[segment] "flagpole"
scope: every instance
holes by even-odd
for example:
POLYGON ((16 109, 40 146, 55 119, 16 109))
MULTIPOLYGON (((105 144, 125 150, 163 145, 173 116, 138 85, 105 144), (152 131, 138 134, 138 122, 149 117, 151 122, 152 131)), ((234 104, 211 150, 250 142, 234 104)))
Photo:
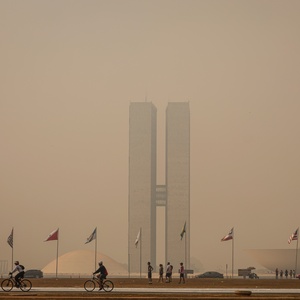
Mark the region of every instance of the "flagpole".
POLYGON ((97 257, 97 228, 96 226, 96 230, 95 245, 95 271, 96 269, 97 263, 96 265, 97 257))
POLYGON ((56 278, 57 280, 58 268, 58 256, 59 242, 59 236, 57 239, 57 248, 56 263, 56 278))
POLYGON ((185 268, 187 268, 187 234, 185 231, 185 268))
POLYGON ((183 237, 185 234, 184 250, 184 256, 185 268, 187 268, 187 239, 186 234, 187 236, 186 231, 186 221, 185 221, 182 231, 180 235, 181 237, 181 241, 183 237))
POLYGON ((221 239, 221 242, 224 241, 232 240, 232 277, 233 279, 234 269, 234 227, 233 227, 228 234, 221 239))
POLYGON ((297 274, 297 262, 298 248, 298 239, 299 241, 298 237, 299 227, 297 230, 297 238, 296 251, 296 255, 295 270, 295 274, 297 274))
MULTIPOLYGON (((130 262, 131 264, 130 257, 130 253, 128 253, 128 275, 130 279, 130 273, 131 275, 130 271, 131 273, 130 268, 130 262)), ((129 246, 128 248, 130 249, 129 246)))
POLYGON ((142 267, 142 228, 140 228, 140 277, 141 279, 142 267))
POLYGON ((13 268, 14 254, 14 245, 12 248, 12 261, 11 262, 12 266, 12 270, 15 268, 13 268))
POLYGON ((234 236, 232 239, 232 277, 233 279, 234 269, 234 236))
POLYGON ((14 268, 14 263, 13 265, 14 259, 14 228, 12 228, 12 234, 11 232, 12 236, 12 248, 11 246, 12 250, 12 269, 11 270, 15 269, 14 268))
POLYGON ((11 258, 11 267, 13 271, 14 267, 14 262, 13 264, 14 260, 14 228, 12 228, 12 230, 10 234, 7 239, 7 242, 11 248, 12 253, 11 258))

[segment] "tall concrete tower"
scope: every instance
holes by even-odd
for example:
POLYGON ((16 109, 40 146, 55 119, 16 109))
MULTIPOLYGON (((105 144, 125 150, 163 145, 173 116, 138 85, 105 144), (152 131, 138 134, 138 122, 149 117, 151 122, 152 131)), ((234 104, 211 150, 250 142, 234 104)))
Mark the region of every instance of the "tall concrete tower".
POLYGON ((129 122, 129 216, 128 263, 129 271, 133 273, 139 273, 142 266, 142 272, 146 272, 146 265, 149 260, 155 267, 156 261, 156 107, 151 103, 145 101, 140 103, 130 103, 129 122), (135 247, 135 241, 141 228, 141 247, 135 247))
POLYGON ((189 103, 181 103, 169 103, 166 112, 166 196, 167 194, 166 209, 166 260, 171 262, 171 264, 178 264, 182 261, 187 269, 190 264, 190 175, 190 120, 189 103), (181 241, 180 235, 186 223, 186 231, 181 241))
POLYGON ((190 260, 190 146, 190 123, 189 104, 181 102, 177 103, 169 103, 166 112, 166 180, 165 184, 156 185, 156 108, 152 103, 146 102, 130 103, 129 116, 129 210, 128 249, 128 268, 130 273, 146 272, 147 261, 151 261, 152 265, 156 268, 156 206, 165 206, 166 239, 165 248, 165 258, 175 266, 183 261, 186 268, 189 268, 190 260), (185 223, 186 224, 186 232, 184 237, 181 241, 180 234, 185 223), (135 247, 135 242, 140 231, 139 247, 135 247))

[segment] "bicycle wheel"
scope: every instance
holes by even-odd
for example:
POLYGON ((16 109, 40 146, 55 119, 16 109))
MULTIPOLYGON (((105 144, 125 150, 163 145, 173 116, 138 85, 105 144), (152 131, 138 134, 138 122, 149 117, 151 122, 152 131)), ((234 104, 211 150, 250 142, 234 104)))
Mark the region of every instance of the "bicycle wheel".
POLYGON ((14 285, 13 281, 9 279, 6 279, 2 281, 1 286, 2 290, 8 292, 12 290, 14 286, 14 285))
POLYGON ((88 292, 92 292, 95 288, 95 282, 92 280, 87 280, 84 284, 84 289, 88 292))
POLYGON ((20 288, 22 291, 27 292, 31 290, 32 286, 32 285, 31 281, 27 279, 23 279, 22 281, 21 279, 20 288))
POLYGON ((105 291, 106 292, 110 292, 114 289, 114 285, 112 281, 108 280, 105 280, 103 283, 103 288, 105 291))

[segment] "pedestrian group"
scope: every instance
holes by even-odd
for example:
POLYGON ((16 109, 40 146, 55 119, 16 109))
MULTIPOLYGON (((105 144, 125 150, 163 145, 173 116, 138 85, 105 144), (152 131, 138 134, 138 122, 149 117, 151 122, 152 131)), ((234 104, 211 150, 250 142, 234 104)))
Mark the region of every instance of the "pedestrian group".
MULTIPOLYGON (((166 273, 165 282, 168 283, 172 282, 173 265, 170 264, 170 262, 168 262, 166 268, 166 273)), ((178 284, 185 283, 185 270, 182 262, 181 262, 178 270, 179 276, 179 280, 178 284)), ((152 277, 153 267, 152 267, 150 262, 147 263, 148 277, 148 283, 151 284, 152 284, 152 277)), ((159 275, 158 282, 164 282, 164 278, 163 277, 164 273, 164 269, 162 264, 159 264, 159 275)))
POLYGON ((291 270, 289 271, 286 269, 285 271, 281 270, 279 271, 278 267, 277 269, 276 267, 275 274, 277 280, 279 276, 281 280, 282 279, 284 275, 287 280, 288 277, 292 278, 295 278, 296 277, 295 270, 291 270))

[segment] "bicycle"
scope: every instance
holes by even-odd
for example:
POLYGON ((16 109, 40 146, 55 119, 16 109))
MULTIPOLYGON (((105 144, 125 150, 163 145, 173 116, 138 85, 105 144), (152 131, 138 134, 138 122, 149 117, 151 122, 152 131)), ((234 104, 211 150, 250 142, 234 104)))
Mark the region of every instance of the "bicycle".
POLYGON ((21 278, 19 286, 12 274, 10 274, 10 277, 6 279, 3 280, 1 284, 1 287, 3 291, 8 292, 12 290, 14 286, 15 287, 20 288, 22 291, 27 292, 31 290, 32 286, 32 284, 30 280, 21 278))
POLYGON ((97 285, 99 286, 99 290, 103 289, 106 292, 110 292, 114 289, 114 285, 112 281, 106 279, 102 281, 98 278, 94 276, 92 277, 94 278, 87 280, 84 284, 84 289, 88 292, 93 292, 97 285))

